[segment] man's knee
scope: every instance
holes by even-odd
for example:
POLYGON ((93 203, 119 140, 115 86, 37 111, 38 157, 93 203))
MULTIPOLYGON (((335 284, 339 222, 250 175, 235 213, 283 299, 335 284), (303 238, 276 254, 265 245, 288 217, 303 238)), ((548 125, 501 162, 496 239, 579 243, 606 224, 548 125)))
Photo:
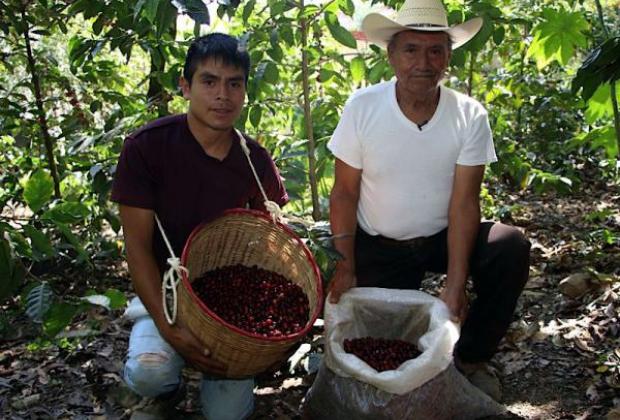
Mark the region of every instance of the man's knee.
POLYGON ((172 359, 170 355, 165 352, 157 353, 143 353, 128 359, 125 365, 124 374, 125 381, 130 388, 139 395, 146 397, 155 397, 175 390, 178 386, 180 382, 180 368, 172 359))
POLYGON ((521 262, 524 258, 529 262, 529 254, 531 243, 520 230, 514 227, 501 224, 497 224, 492 231, 490 239, 498 245, 505 256, 510 258, 514 261, 515 259, 521 262))
POLYGON ((219 380, 213 381, 205 380, 202 384, 201 393, 202 411, 207 420, 239 420, 247 418, 252 414, 254 407, 254 397, 253 392, 254 384, 254 380, 219 380))

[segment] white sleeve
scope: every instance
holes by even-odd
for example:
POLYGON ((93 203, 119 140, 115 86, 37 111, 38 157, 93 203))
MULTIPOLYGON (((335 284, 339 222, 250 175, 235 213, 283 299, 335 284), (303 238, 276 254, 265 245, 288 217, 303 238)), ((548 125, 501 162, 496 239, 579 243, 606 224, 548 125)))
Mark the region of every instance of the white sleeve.
POLYGON ((340 120, 327 145, 328 149, 332 152, 335 157, 341 160, 351 167, 361 170, 363 165, 361 145, 354 111, 349 100, 345 106, 340 120))
POLYGON ((496 155, 493 142, 492 134, 486 110, 480 109, 474 116, 471 122, 468 126, 463 145, 457 160, 457 164, 467 166, 474 166, 487 164, 497 161, 496 155))

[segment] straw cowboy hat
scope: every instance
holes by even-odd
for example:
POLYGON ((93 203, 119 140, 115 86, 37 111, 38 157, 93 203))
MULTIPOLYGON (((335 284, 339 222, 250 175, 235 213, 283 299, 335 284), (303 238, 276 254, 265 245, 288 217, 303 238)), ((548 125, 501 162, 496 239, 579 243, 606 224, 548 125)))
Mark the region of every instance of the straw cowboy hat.
POLYGON ((385 48, 392 37, 399 32, 407 30, 428 31, 442 31, 448 33, 453 41, 452 48, 458 48, 474 37, 482 26, 483 22, 482 18, 474 18, 458 25, 448 26, 446 10, 440 0, 406 0, 398 12, 395 20, 390 19, 379 13, 370 13, 363 19, 361 28, 369 41, 385 48))

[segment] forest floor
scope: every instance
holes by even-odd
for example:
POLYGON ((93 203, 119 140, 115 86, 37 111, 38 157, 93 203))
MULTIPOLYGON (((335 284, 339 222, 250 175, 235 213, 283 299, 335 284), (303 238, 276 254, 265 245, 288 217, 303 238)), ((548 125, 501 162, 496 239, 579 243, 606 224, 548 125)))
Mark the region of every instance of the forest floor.
MULTIPOLYGON (((501 214, 504 221, 522 229, 533 244, 530 279, 521 297, 514 321, 494 360, 500 368, 503 387, 503 403, 510 413, 509 418, 536 419, 620 419, 620 250, 617 245, 620 234, 620 188, 593 185, 570 197, 512 195, 503 200, 501 214)), ((25 317, 9 306, 5 308, 10 327, 0 339, 0 419, 66 418, 127 419, 146 402, 127 392, 121 384, 121 373, 131 324, 121 317, 122 312, 96 308, 73 323, 63 339, 48 343, 41 341, 25 317)), ((287 369, 257 378, 255 419, 300 419, 300 405, 313 380, 312 369, 321 351, 322 326, 316 326, 307 341, 311 345, 306 357, 294 370, 287 369)), ((108 263, 100 266, 93 278, 85 279, 83 272, 67 272, 63 277, 49 278, 57 292, 79 295, 91 285, 114 287, 132 295, 125 265, 108 263)), ((188 385, 188 394, 178 407, 180 417, 198 417, 198 373, 186 368, 184 375, 188 385)), ((432 277, 424 283, 430 293, 436 291, 440 278, 432 277)))

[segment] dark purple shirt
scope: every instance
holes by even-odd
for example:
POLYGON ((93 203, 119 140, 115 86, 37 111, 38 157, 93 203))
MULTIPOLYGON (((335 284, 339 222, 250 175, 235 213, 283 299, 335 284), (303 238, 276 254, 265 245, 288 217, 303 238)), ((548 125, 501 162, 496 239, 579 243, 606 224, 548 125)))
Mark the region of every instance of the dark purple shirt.
MULTIPOLYGON (((228 155, 222 161, 208 156, 190 131, 187 121, 187 116, 183 114, 161 118, 150 123, 131 135, 125 140, 116 171, 111 196, 112 201, 129 206, 154 210, 159 217, 176 255, 180 258, 185 242, 194 228, 201 223, 213 220, 227 209, 248 207, 264 211, 263 198, 236 135, 228 155)), ((267 151, 256 142, 245 135, 252 161, 268 197, 282 206, 288 201, 288 196, 276 167, 267 151)), ((154 251, 160 270, 167 269, 166 264, 169 253, 157 228, 155 228, 154 251)))

